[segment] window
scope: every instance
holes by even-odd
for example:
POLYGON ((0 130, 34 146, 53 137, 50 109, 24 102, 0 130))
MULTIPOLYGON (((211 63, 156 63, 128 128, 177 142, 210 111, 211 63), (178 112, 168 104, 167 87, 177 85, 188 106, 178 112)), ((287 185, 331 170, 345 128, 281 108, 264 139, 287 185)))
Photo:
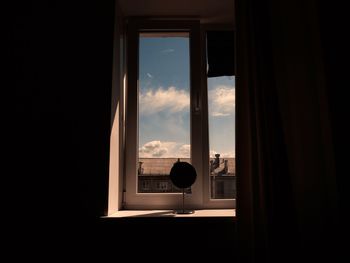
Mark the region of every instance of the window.
MULTIPOLYGON (((189 36, 189 32, 139 32, 138 65, 138 164, 143 173, 138 175, 136 180, 146 180, 150 177, 157 178, 165 180, 163 185, 167 184, 172 184, 169 178, 170 170, 174 162, 180 159, 184 161, 191 162, 190 153, 190 99, 189 36)), ((179 192, 179 189, 171 187, 166 192, 164 187, 156 187, 148 191, 153 193, 172 192, 179 192)), ((140 193, 140 188, 136 190, 140 193)))
POLYGON ((235 135, 235 82, 233 76, 225 76, 219 77, 208 78, 208 109, 209 133, 210 165, 209 169, 210 173, 210 197, 213 199, 232 199, 236 197, 235 154, 235 135))
POLYGON ((234 31, 230 30, 206 30, 207 72, 208 115, 210 162, 209 172, 210 182, 210 199, 236 199, 235 139, 235 80, 234 73, 235 69, 234 62, 234 31))
POLYGON ((128 74, 126 109, 126 133, 125 156, 126 191, 124 201, 126 209, 173 209, 181 207, 181 190, 175 187, 169 179, 169 173, 172 166, 178 159, 191 163, 197 170, 197 181, 186 192, 186 205, 193 208, 233 208, 235 195, 234 146, 234 77, 206 78, 205 55, 205 43, 202 39, 199 23, 194 21, 143 21, 131 20, 128 26, 127 54, 128 74))

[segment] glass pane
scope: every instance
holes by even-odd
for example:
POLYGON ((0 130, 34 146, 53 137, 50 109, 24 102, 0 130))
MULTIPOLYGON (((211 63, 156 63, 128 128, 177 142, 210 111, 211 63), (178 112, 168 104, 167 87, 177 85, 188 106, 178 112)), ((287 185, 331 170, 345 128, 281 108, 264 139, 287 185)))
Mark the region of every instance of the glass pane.
POLYGON ((139 153, 137 172, 138 170, 138 193, 166 193, 181 192, 182 190, 175 187, 171 182, 169 178, 170 170, 174 162, 178 160, 190 162, 190 72, 189 68, 190 64, 189 53, 189 34, 181 32, 163 33, 141 33, 139 36, 139 71, 138 75, 139 87, 138 116, 138 133, 139 153))
POLYGON ((208 89, 209 139, 210 155, 209 159, 210 165, 210 195, 212 199, 231 199, 236 198, 236 186, 235 153, 235 80, 234 76, 225 76, 219 77, 208 78, 208 89))

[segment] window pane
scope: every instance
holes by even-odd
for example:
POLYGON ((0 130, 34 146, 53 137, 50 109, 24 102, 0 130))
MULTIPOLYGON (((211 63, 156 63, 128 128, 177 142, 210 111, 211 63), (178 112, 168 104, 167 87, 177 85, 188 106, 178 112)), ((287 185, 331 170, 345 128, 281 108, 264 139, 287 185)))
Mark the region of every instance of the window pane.
POLYGON ((138 116, 138 126, 139 160, 137 169, 138 173, 138 193, 162 193, 181 192, 181 190, 176 188, 171 182, 169 178, 170 170, 174 162, 178 160, 190 162, 190 87, 189 34, 181 32, 165 33, 141 33, 139 36, 139 71, 138 75, 139 87, 138 116))
POLYGON ((235 144, 235 80, 234 76, 224 76, 222 77, 208 78, 208 90, 209 138, 210 156, 209 160, 210 164, 210 195, 212 199, 231 199, 236 198, 235 144))

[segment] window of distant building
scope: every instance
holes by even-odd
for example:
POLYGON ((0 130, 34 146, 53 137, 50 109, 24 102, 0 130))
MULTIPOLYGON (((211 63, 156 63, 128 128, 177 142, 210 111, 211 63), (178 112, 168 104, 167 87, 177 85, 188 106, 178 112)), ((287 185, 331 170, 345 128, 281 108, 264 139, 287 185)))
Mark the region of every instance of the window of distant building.
POLYGON ((191 163, 197 170, 197 181, 186 192, 186 204, 194 208, 233 208, 235 204, 235 84, 233 75, 212 77, 208 77, 206 54, 206 31, 201 31, 199 21, 147 21, 131 20, 128 24, 127 47, 128 81, 126 99, 126 111, 125 178, 126 182, 124 204, 126 209, 171 209, 181 205, 181 191, 172 184, 169 178, 170 168, 178 159, 191 163))

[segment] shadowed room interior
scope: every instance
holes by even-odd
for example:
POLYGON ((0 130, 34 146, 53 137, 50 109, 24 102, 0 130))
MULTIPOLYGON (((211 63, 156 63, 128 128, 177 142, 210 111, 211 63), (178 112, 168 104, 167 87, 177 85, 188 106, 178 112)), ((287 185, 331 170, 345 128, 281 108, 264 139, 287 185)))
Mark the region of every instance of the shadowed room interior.
POLYGON ((144 1, 105 0, 76 3, 57 1, 31 1, 11 6, 10 64, 11 80, 10 88, 17 95, 11 111, 14 115, 14 144, 15 174, 9 176, 13 190, 8 199, 12 234, 8 238, 10 245, 19 245, 31 256, 38 258, 46 257, 36 249, 44 250, 54 258, 88 258, 92 256, 117 258, 124 252, 130 259, 162 261, 168 257, 181 258, 182 254, 193 260, 204 257, 215 260, 230 260, 234 262, 295 262, 302 259, 311 262, 326 259, 333 263, 345 255, 346 243, 341 242, 348 230, 345 198, 346 174, 340 172, 345 163, 341 148, 346 142, 342 125, 343 108, 346 104, 340 99, 346 80, 342 73, 344 25, 340 6, 312 0, 308 1, 297 0, 173 1, 150 0, 144 1), (128 16, 186 19, 202 19, 203 23, 233 23, 235 32, 235 51, 236 105, 237 109, 236 122, 237 202, 235 218, 127 218, 111 220, 101 220, 108 212, 108 196, 112 121, 116 110, 113 91, 122 81, 121 76, 113 76, 118 58, 122 61, 124 53, 115 54, 116 30, 128 16))

